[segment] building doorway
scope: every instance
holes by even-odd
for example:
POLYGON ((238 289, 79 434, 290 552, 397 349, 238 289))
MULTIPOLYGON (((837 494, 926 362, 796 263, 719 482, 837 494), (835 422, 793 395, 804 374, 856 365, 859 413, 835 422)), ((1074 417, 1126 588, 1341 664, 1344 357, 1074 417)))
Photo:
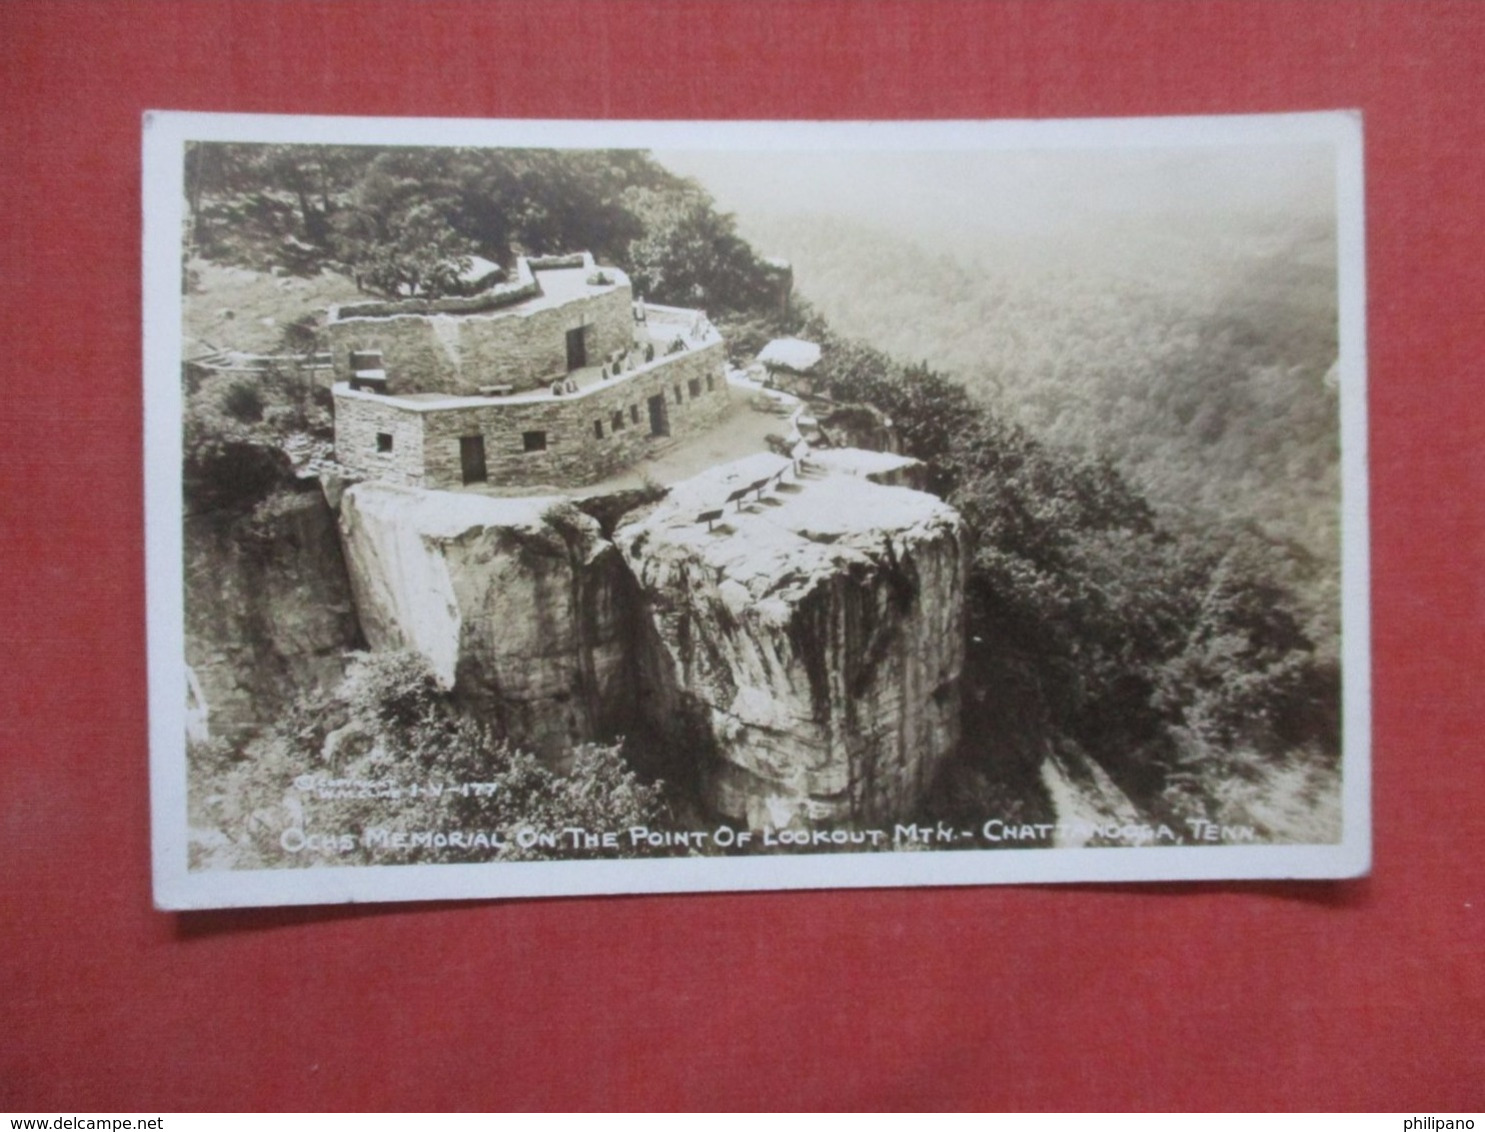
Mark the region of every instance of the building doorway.
POLYGON ((669 436, 668 413, 665 396, 663 393, 648 398, 648 406, 651 436, 669 436))
POLYGON ((569 372, 582 368, 587 365, 587 361, 585 341, 585 326, 566 331, 566 344, 567 368, 569 372))
POLYGON ((484 442, 483 435, 460 437, 460 452, 463 483, 469 484, 487 481, 487 473, 484 442))

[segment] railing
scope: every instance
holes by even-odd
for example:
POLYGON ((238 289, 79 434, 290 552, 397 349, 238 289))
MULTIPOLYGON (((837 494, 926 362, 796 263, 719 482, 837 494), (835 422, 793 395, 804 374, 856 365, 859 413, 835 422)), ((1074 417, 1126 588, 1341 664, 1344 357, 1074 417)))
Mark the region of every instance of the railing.
POLYGON ((292 367, 300 369, 333 369, 333 359, 329 353, 291 354, 233 354, 220 351, 190 359, 185 364, 223 373, 262 373, 277 367, 292 367))

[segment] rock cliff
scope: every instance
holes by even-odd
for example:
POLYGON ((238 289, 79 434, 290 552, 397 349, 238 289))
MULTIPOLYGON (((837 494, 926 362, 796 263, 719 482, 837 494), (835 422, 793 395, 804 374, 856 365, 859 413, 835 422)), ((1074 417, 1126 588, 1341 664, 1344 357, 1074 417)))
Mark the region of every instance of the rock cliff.
POLYGON ((185 631, 193 738, 240 737, 276 718, 299 693, 327 687, 342 675, 345 654, 358 644, 357 624, 334 515, 314 481, 304 481, 298 490, 285 489, 265 499, 250 513, 215 512, 187 517, 184 531, 185 631))
POLYGON ((469 493, 432 492, 365 482, 347 490, 341 500, 341 531, 364 638, 373 649, 411 648, 425 656, 442 683, 501 726, 511 738, 559 764, 573 743, 624 730, 633 704, 626 681, 624 568, 596 521, 557 497, 504 499, 469 493))
POLYGON ((922 798, 936 769, 958 742, 965 552, 964 528, 956 512, 935 498, 906 488, 884 487, 849 472, 809 464, 797 475, 785 459, 764 455, 713 470, 676 487, 669 498, 617 529, 614 539, 638 583, 645 620, 640 655, 647 714, 679 730, 678 739, 706 744, 703 792, 712 809, 756 825, 839 820, 872 821, 905 816, 922 798), (725 501, 742 487, 773 476, 769 485, 729 504, 725 501), (724 515, 707 523, 698 517, 719 508, 724 515))
POLYGON ((905 488, 880 486, 849 462, 794 469, 784 457, 761 455, 716 469, 676 486, 664 501, 625 515, 610 541, 595 520, 559 498, 502 498, 364 483, 348 489, 341 500, 341 531, 362 631, 373 649, 412 648, 427 658, 440 680, 514 738, 559 764, 573 743, 641 732, 667 746, 681 777, 696 776, 707 808, 756 825, 902 818, 921 800, 938 766, 958 742, 965 539, 958 514, 937 499, 905 488), (751 483, 747 498, 725 501, 751 483))

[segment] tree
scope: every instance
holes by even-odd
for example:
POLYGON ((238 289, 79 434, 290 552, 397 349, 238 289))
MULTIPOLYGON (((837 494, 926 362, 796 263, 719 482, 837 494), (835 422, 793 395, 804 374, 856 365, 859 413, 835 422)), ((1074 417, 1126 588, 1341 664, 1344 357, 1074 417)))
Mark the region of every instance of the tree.
POLYGON ((643 224, 643 235, 628 244, 626 263, 637 292, 658 302, 704 309, 710 314, 749 313, 769 309, 776 291, 765 267, 736 231, 732 217, 716 212, 709 198, 699 190, 664 193, 643 189, 630 192, 628 203, 643 224))
POLYGON ((1213 751, 1244 747, 1271 752, 1304 737, 1292 723, 1310 686, 1314 650, 1292 611, 1292 598, 1269 580, 1265 548, 1251 537, 1238 539, 1214 562, 1194 600, 1180 648, 1158 669, 1155 698, 1191 746, 1213 751))
POLYGON ((196 142, 186 146, 184 174, 190 242, 211 258, 240 259, 248 246, 256 246, 269 263, 290 267, 316 266, 331 251, 332 223, 348 192, 378 151, 369 147, 196 142))
POLYGON ((388 296, 440 296, 453 287, 475 249, 472 240, 458 229, 462 203, 458 185, 450 170, 449 151, 418 148, 385 151, 372 161, 354 188, 348 205, 337 218, 334 241, 338 256, 346 262, 358 284, 388 296))
POLYGON ((929 464, 929 489, 948 496, 957 481, 961 438, 972 432, 981 420, 983 411, 973 403, 963 386, 924 365, 904 366, 864 343, 837 337, 819 317, 804 327, 803 333, 823 346, 820 376, 827 394, 836 401, 869 403, 889 415, 907 453, 929 464))

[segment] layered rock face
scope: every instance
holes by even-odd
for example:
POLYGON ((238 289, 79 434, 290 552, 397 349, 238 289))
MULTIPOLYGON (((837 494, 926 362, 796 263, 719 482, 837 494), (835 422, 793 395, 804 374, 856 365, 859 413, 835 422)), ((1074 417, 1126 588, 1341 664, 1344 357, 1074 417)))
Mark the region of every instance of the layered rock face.
POLYGON ((595 522, 564 500, 549 498, 500 499, 474 494, 425 491, 365 482, 347 490, 341 501, 341 528, 351 582, 365 637, 372 649, 413 649, 428 659, 440 681, 498 723, 515 742, 536 750, 559 767, 571 744, 622 730, 634 707, 626 679, 625 612, 628 591, 622 562, 595 522))
POLYGON ((215 513, 187 517, 184 530, 185 642, 192 737, 242 736, 275 719, 298 694, 331 687, 342 674, 346 652, 358 644, 356 619, 333 512, 312 480, 300 491, 283 491, 267 499, 250 515, 215 513))
POLYGON ((754 825, 899 819, 912 811, 958 740, 965 540, 958 513, 930 495, 871 482, 875 464, 833 460, 796 471, 781 456, 761 455, 715 469, 675 487, 665 501, 632 513, 608 541, 594 520, 561 498, 501 498, 363 483, 344 492, 340 529, 362 630, 373 649, 415 649, 429 661, 441 682, 558 767, 574 743, 645 731, 665 739, 673 757, 697 767, 702 800, 711 810, 754 825), (766 480, 742 499, 727 497, 766 480))
POLYGON ((819 465, 796 476, 786 459, 765 455, 718 468, 676 487, 670 498, 616 530, 615 540, 638 583, 645 620, 640 663, 647 714, 669 723, 678 740, 707 744, 703 793, 714 810, 754 825, 783 825, 793 821, 877 821, 909 814, 958 740, 965 554, 964 531, 958 513, 934 497, 819 465), (770 485, 728 505, 728 495, 770 476, 770 485), (702 522, 700 516, 719 508, 723 518, 702 522))

